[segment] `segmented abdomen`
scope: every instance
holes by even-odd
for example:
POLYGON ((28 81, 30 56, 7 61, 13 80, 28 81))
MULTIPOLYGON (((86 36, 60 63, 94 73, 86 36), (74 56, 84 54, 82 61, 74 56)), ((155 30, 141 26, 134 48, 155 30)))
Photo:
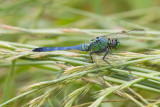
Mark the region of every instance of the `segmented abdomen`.
POLYGON ((75 46, 61 47, 42 47, 33 49, 32 51, 37 52, 44 52, 51 51, 64 50, 78 50, 85 51, 89 51, 89 44, 85 43, 86 44, 83 44, 75 46))
POLYGON ((83 51, 90 51, 90 45, 86 43, 83 43, 85 44, 77 45, 77 49, 83 51))

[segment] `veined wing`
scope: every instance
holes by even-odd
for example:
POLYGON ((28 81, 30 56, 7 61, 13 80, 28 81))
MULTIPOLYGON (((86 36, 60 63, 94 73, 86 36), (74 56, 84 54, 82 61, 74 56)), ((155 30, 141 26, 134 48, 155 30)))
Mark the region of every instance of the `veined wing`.
POLYGON ((126 31, 128 30, 123 30, 119 32, 107 34, 106 35, 102 35, 102 37, 107 38, 119 38, 128 37, 130 33, 131 34, 144 34, 145 30, 143 29, 132 29, 134 30, 130 30, 126 31))

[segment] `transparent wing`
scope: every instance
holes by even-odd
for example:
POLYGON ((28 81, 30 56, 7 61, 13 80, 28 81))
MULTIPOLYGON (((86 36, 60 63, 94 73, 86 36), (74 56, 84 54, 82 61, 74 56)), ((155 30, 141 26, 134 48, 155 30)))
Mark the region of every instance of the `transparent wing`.
POLYGON ((135 29, 131 30, 127 30, 129 31, 125 30, 118 32, 104 35, 102 35, 102 37, 107 38, 119 38, 128 37, 130 33, 131 34, 145 34, 145 30, 143 29, 135 29))

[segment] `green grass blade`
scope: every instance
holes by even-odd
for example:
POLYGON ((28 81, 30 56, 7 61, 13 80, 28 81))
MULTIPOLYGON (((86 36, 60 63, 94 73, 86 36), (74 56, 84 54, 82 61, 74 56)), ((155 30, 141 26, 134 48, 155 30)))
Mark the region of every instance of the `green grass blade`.
POLYGON ((34 92, 38 90, 39 89, 34 89, 30 91, 28 91, 26 92, 11 99, 1 104, 0 107, 3 107, 10 103, 11 103, 25 96, 34 92))
POLYGON ((13 79, 14 70, 16 62, 16 60, 13 60, 11 66, 7 79, 6 84, 4 90, 2 99, 2 103, 6 101, 7 99, 8 101, 10 90, 11 92, 11 87, 13 79))

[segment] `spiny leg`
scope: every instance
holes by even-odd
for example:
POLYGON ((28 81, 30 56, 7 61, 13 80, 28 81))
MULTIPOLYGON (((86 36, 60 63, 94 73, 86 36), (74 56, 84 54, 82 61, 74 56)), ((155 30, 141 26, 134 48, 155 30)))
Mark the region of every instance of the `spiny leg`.
MULTIPOLYGON (((109 54, 114 55, 111 51, 112 49, 110 45, 110 44, 108 44, 108 47, 107 47, 110 51, 108 51, 109 54)), ((117 61, 113 58, 114 61, 117 61)), ((109 41, 112 41, 109 39, 109 41)), ((111 43, 111 42, 110 42, 111 43)))
MULTIPOLYGON (((95 60, 96 67, 100 70, 98 70, 98 73, 100 73, 100 77, 103 79, 98 78, 103 85, 103 88, 106 88, 107 86, 106 82, 105 81, 104 77, 101 72, 100 68, 95 60)), ((90 51, 90 56, 93 64, 93 59, 92 54, 95 53, 100 53, 105 51, 100 51, 96 52, 92 51, 91 53, 90 51)))
POLYGON ((105 58, 109 51, 108 47, 107 50, 104 56, 103 55, 103 60, 108 63, 110 66, 111 64, 107 61, 105 59, 105 58))
POLYGON ((90 52, 90 56, 92 63, 94 62, 93 59, 92 54, 96 52, 90 52))
POLYGON ((93 53, 97 53, 97 54, 105 51, 95 51, 97 52, 93 51, 91 53, 90 51, 90 56, 92 63, 94 63, 92 55, 93 53))
POLYGON ((109 51, 108 52, 112 55, 114 55, 110 52, 112 49, 110 45, 111 41, 109 37, 108 41, 109 39, 108 47, 107 48, 111 50, 109 51))

